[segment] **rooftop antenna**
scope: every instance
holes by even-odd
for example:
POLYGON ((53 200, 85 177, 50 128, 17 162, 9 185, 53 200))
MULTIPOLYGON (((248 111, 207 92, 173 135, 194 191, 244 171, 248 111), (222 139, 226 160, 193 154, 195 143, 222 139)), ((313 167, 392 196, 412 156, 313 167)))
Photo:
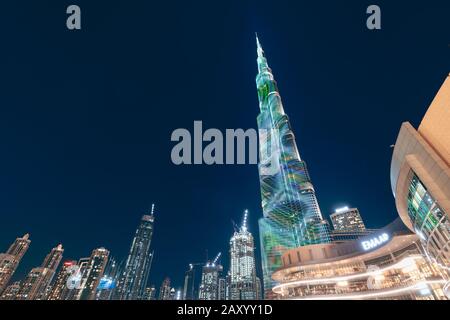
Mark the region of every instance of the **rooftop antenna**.
POLYGON ((151 215, 155 214, 154 213, 155 204, 153 203, 152 202, 151 209, 151 215))

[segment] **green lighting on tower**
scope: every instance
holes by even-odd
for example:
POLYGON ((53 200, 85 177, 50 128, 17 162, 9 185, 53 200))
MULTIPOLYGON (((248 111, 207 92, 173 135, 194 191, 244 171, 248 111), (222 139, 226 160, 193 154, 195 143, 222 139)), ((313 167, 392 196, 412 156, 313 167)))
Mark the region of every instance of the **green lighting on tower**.
POLYGON ((306 164, 300 157, 288 117, 284 111, 277 85, 259 40, 256 35, 258 73, 256 80, 260 110, 257 120, 260 131, 259 151, 260 157, 259 171, 263 213, 264 217, 259 220, 261 248, 264 278, 265 294, 266 298, 270 298, 272 294, 271 289, 274 285, 271 275, 277 269, 282 266, 281 256, 285 251, 300 246, 312 244, 330 242, 329 229, 328 223, 323 220, 314 189, 307 170, 306 164), (277 170, 266 170, 270 167, 276 166, 277 170))

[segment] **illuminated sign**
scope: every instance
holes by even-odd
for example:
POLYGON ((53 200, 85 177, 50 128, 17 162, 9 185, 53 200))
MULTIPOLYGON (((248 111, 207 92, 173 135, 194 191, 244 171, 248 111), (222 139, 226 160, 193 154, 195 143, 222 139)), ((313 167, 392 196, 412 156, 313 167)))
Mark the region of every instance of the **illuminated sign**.
POLYGON ((389 235, 386 233, 384 233, 376 237, 371 238, 371 239, 364 241, 361 242, 363 249, 367 251, 375 248, 385 243, 389 240, 389 235))

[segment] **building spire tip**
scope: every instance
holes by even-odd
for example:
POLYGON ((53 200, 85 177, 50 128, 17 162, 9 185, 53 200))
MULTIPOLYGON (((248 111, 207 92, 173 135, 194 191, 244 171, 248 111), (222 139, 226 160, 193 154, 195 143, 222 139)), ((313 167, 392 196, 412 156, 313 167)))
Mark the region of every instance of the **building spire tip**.
POLYGON ((258 57, 262 57, 264 55, 264 51, 263 50, 260 42, 258 36, 257 32, 255 32, 256 41, 257 45, 257 51, 258 57))

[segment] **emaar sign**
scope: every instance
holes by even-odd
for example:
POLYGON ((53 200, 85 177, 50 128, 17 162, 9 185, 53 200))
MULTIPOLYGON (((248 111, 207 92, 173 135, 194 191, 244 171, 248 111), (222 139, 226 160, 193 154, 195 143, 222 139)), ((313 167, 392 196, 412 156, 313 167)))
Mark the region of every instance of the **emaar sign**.
POLYGON ((371 238, 368 240, 362 241, 361 244, 364 250, 367 251, 373 249, 382 245, 388 241, 389 241, 390 237, 389 236, 387 233, 382 233, 381 235, 371 238))

